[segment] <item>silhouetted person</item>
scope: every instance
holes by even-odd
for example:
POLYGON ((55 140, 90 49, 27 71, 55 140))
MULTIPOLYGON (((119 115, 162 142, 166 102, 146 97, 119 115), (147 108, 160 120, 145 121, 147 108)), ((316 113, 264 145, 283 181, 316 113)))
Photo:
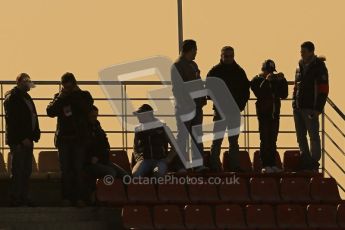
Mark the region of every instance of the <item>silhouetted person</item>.
MULTIPOLYGON (((191 119, 185 122, 182 121, 180 115, 183 114, 183 108, 181 108, 181 104, 176 99, 175 111, 176 109, 177 131, 177 141, 181 147, 181 150, 188 153, 187 148, 189 145, 189 135, 191 135, 192 139, 196 145, 200 153, 203 155, 204 147, 202 142, 200 143, 197 142, 192 134, 192 127, 198 125, 202 125, 203 119, 203 106, 205 106, 207 102, 206 97, 199 97, 194 99, 195 105, 195 116, 191 119), (186 129, 183 128, 185 125, 186 129)), ((200 71, 197 64, 194 62, 197 52, 197 46, 195 40, 185 40, 183 43, 181 52, 179 57, 174 64, 184 83, 185 82, 199 80, 201 79, 200 75, 200 71)), ((191 150, 193 154, 192 155, 196 156, 195 152, 197 152, 193 144, 191 150)), ((178 166, 175 168, 184 168, 180 160, 178 160, 178 166)), ((202 166, 196 168, 197 171, 206 169, 202 166)), ((173 88, 177 86, 173 86, 173 88)))
POLYGON ((288 84, 283 73, 276 73, 276 68, 275 63, 271 60, 266 60, 262 66, 262 73, 254 77, 251 82, 251 88, 257 98, 256 105, 256 110, 259 124, 260 140, 260 156, 262 163, 262 172, 265 173, 281 172, 282 170, 276 166, 276 156, 277 148, 276 144, 279 131, 280 110, 281 106, 281 99, 286 99, 288 95, 288 84))
MULTIPOLYGON (((224 46, 221 51, 221 58, 220 63, 213 67, 208 73, 207 77, 215 77, 223 80, 226 85, 231 93, 240 110, 243 111, 249 98, 250 90, 249 92, 250 85, 245 72, 237 63, 234 58, 235 54, 233 48, 229 46, 224 46)), ((239 135, 232 136, 228 135, 229 147, 229 164, 231 171, 242 171, 239 165, 239 145, 238 143, 239 135)), ((220 155, 223 138, 219 139, 213 140, 211 148, 211 155, 210 162, 212 171, 221 171, 221 163, 219 157, 220 155)), ((221 120, 221 117, 215 106, 213 106, 214 114, 213 121, 221 120)), ((214 126, 214 131, 218 130, 218 132, 220 127, 214 126)), ((225 97, 224 100, 228 100, 225 97)))
POLYGON ((297 139, 301 155, 301 170, 308 170, 317 171, 319 167, 319 161, 321 157, 321 145, 319 131, 319 116, 323 111, 329 92, 328 77, 328 71, 325 64, 325 58, 317 57, 314 52, 315 51, 315 47, 313 43, 308 41, 301 44, 301 54, 302 58, 299 63, 299 66, 296 71, 294 92, 293 93, 293 101, 294 117, 297 139), (310 144, 310 149, 307 140, 307 133, 309 134, 310 144))
POLYGON ((126 175, 129 175, 129 173, 119 166, 111 162, 109 158, 110 151, 110 147, 107 136, 105 132, 102 128, 99 121, 97 120, 98 114, 98 108, 93 105, 92 110, 89 114, 89 131, 90 133, 87 148, 86 171, 97 178, 101 178, 107 175, 109 175, 115 178, 122 178, 126 175))
POLYGON ((76 201, 78 206, 83 206, 84 204, 82 200, 83 194, 83 168, 85 164, 86 150, 88 135, 88 115, 92 109, 93 101, 92 97, 88 91, 83 91, 78 87, 76 79, 72 73, 65 73, 61 78, 62 89, 59 93, 55 94, 53 101, 47 106, 47 113, 49 117, 57 117, 57 128, 55 138, 55 146, 58 148, 62 175, 62 188, 63 206, 70 206, 72 201, 76 201))
POLYGON ((32 99, 28 93, 30 89, 35 87, 31 80, 29 75, 25 73, 21 73, 16 80, 17 85, 13 89, 6 93, 4 103, 6 126, 6 142, 10 149, 10 153, 12 157, 12 181, 10 194, 11 196, 11 201, 13 206, 23 206, 21 205, 33 206, 33 204, 29 198, 29 180, 32 172, 33 150, 34 142, 38 142, 40 138, 40 130, 35 105, 32 99))
POLYGON ((154 116, 152 107, 147 104, 143 104, 138 110, 133 113, 136 115, 140 123, 140 125, 135 128, 134 147, 134 155, 136 163, 134 166, 132 171, 133 177, 143 177, 150 176, 161 177, 165 175, 167 171, 169 164, 175 156, 176 154, 174 151, 168 152, 168 147, 171 142, 169 138, 170 129, 163 123, 154 116))

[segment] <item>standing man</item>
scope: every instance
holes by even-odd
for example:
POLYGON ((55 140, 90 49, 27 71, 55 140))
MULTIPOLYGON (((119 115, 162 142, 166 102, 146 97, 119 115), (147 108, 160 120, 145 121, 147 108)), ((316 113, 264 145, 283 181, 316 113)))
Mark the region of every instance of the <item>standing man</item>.
POLYGON ((55 136, 55 145, 58 149, 59 153, 60 164, 62 175, 62 188, 63 206, 70 206, 75 201, 77 206, 84 206, 83 197, 85 195, 83 192, 83 167, 85 163, 86 151, 86 146, 88 138, 88 116, 92 109, 93 99, 89 92, 81 90, 78 86, 74 74, 66 72, 61 78, 62 89, 59 93, 55 94, 53 101, 48 106, 46 110, 49 117, 57 117, 57 128, 55 136))
POLYGON ((325 58, 322 58, 315 55, 315 47, 313 43, 308 41, 301 44, 301 56, 302 58, 296 71, 295 82, 293 96, 293 110, 297 139, 301 155, 301 170, 305 170, 318 171, 319 165, 319 161, 321 157, 321 144, 319 132, 319 116, 323 111, 329 91, 328 76, 328 71, 325 62, 325 58), (309 134, 310 142, 310 149, 307 140, 307 133, 309 134))
MULTIPOLYGON (((177 137, 177 141, 182 150, 183 151, 188 153, 187 148, 189 144, 189 134, 191 134, 192 139, 196 145, 196 147, 203 156, 203 143, 198 143, 192 134, 192 127, 197 125, 201 125, 203 121, 203 106, 207 104, 206 97, 199 97, 194 99, 195 107, 195 116, 191 119, 185 122, 182 121, 180 115, 183 114, 181 106, 177 100, 175 108, 176 110, 177 128, 178 132, 177 137), (185 133, 187 129, 188 133, 185 133), (186 129, 183 128, 185 125, 186 129)), ((184 83, 185 82, 199 80, 201 79, 200 75, 200 71, 197 64, 194 62, 197 52, 197 46, 196 41, 192 40, 183 41, 182 49, 180 55, 178 59, 174 64, 184 83)), ((192 149, 193 156, 195 156, 196 148, 195 150, 194 145, 192 145, 192 149)), ((197 167, 196 171, 204 170, 206 167, 197 167)), ((180 168, 184 166, 180 163, 180 168)), ((174 84, 173 87, 174 90, 174 84)))
MULTIPOLYGON (((250 92, 249 90, 250 86, 249 81, 244 70, 236 62, 234 58, 235 57, 234 50, 231 46, 226 46, 221 49, 221 58, 220 63, 213 67, 208 73, 207 77, 215 77, 223 80, 232 95, 238 106, 241 112, 243 111, 249 98, 250 92)), ((229 147, 229 164, 231 171, 241 172, 242 170, 239 165, 239 145, 238 143, 239 135, 232 136, 228 135, 229 147)), ((219 157, 220 155, 223 138, 213 140, 211 148, 211 157, 210 162, 211 166, 211 170, 216 172, 221 171, 221 163, 219 157)), ((213 121, 221 120, 221 117, 217 110, 217 108, 213 105, 214 113, 213 121)), ((219 128, 215 126, 214 129, 219 131, 219 128)))
POLYGON ((286 99, 288 95, 288 84, 283 73, 276 73, 276 67, 274 61, 268 59, 263 64, 261 69, 262 73, 254 77, 251 83, 251 88, 257 98, 256 105, 256 110, 259 124, 260 140, 260 156, 262 163, 262 172, 265 173, 281 172, 282 170, 276 166, 276 154, 277 148, 276 144, 279 131, 280 112, 281 104, 281 99, 286 99))
POLYGON ((28 93, 30 89, 35 87, 31 80, 29 75, 25 73, 20 73, 16 80, 17 85, 13 89, 6 93, 4 103, 6 126, 6 144, 9 145, 12 157, 12 178, 11 191, 10 191, 12 206, 31 206, 35 205, 29 200, 29 180, 32 172, 33 150, 34 142, 38 142, 40 138, 40 130, 35 105, 32 99, 28 93))

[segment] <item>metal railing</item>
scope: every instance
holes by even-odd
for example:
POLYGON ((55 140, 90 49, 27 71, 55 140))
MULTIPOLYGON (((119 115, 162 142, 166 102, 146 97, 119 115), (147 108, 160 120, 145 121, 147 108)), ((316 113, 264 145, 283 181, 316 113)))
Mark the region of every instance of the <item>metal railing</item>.
MULTIPOLYGON (((134 101, 147 101, 149 98, 143 97, 127 97, 128 88, 132 86, 143 86, 147 87, 151 86, 166 85, 171 83, 169 82, 155 81, 126 81, 120 82, 111 81, 101 84, 116 85, 121 88, 121 98, 94 97, 95 102, 100 101, 116 100, 121 101, 121 114, 102 114, 102 109, 100 112, 99 117, 122 117, 121 127, 115 130, 107 129, 109 127, 104 127, 107 133, 121 134, 121 146, 111 146, 112 149, 116 149, 131 150, 132 148, 128 143, 128 135, 134 132, 129 130, 128 129, 126 119, 134 115, 129 115, 127 109, 127 103, 134 101)), ((343 138, 345 138, 345 134, 327 113, 326 107, 324 112, 321 116, 321 130, 322 158, 321 171, 326 174, 332 176, 328 169, 326 169, 325 160, 330 159, 339 170, 345 175, 344 169, 339 164, 325 148, 326 142, 334 145, 344 158, 345 156, 344 150, 334 141, 329 132, 327 132, 325 123, 328 122, 332 125, 343 138)), ((244 144, 240 147, 250 152, 252 150, 258 150, 260 146, 251 146, 251 134, 255 134, 259 133, 257 129, 253 130, 251 125, 250 118, 256 117, 256 113, 250 110, 250 106, 247 105, 243 113, 244 121, 244 128, 243 132, 244 140, 244 144)), ((5 145, 5 124, 3 103, 4 101, 4 86, 11 86, 15 85, 15 81, 0 81, 1 130, 1 142, 0 148, 3 153, 9 148, 5 145)), ((332 110, 336 112, 342 121, 345 121, 345 116, 332 100, 328 98, 327 103, 332 110)), ((59 81, 35 81, 35 85, 57 86, 61 87, 59 81)), ((82 86, 95 86, 99 85, 99 81, 79 81, 78 84, 82 86)), ((53 97, 33 97, 33 101, 47 101, 47 105, 52 98, 53 97)), ((278 149, 285 150, 298 149, 296 146, 278 146, 278 149)), ((37 150, 44 150, 55 149, 52 142, 51 146, 36 147, 37 150)), ((294 134, 296 130, 283 130, 278 133, 294 134)), ((53 135, 54 131, 41 130, 43 135, 53 135)), ((161 114, 156 117, 175 117, 175 114, 161 114)), ((170 98, 150 98, 152 100, 173 100, 170 98)), ((282 114, 281 117, 293 118, 293 114, 282 114)), ((255 101, 255 98, 250 98, 248 103, 249 105, 255 101)), ((339 184, 339 187, 345 192, 344 185, 339 184)), ((293 99, 289 98, 282 101, 285 103, 290 101, 293 99)), ((38 114, 39 117, 47 117, 47 114, 38 114)), ((213 114, 204 114, 205 117, 213 116, 213 114)), ((289 82, 289 86, 293 85, 293 82, 289 82)), ((176 133, 175 129, 172 133, 176 133)), ((226 147, 222 147, 224 150, 226 147)), ((209 147, 204 148, 208 149, 209 147)))

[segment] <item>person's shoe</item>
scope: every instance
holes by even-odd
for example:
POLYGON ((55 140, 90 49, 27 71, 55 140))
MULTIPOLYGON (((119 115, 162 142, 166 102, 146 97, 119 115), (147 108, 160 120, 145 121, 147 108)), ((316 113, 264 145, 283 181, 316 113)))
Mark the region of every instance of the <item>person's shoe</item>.
POLYGON ((61 205, 64 207, 68 207, 72 206, 72 204, 70 200, 64 199, 66 200, 63 200, 61 205))
POLYGON ((274 172, 272 168, 273 167, 266 167, 262 168, 261 172, 264 173, 273 173, 274 172))
POLYGON ((270 168, 276 173, 280 173, 284 171, 282 169, 277 167, 278 166, 274 166, 270 168))
POLYGON ((79 199, 76 203, 76 205, 78 208, 82 208, 86 207, 86 203, 84 201, 80 200, 79 199))

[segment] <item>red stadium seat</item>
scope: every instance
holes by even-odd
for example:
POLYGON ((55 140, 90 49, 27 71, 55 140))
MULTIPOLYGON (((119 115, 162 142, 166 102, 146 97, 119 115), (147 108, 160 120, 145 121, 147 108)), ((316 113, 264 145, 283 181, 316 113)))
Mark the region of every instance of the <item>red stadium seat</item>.
POLYGON ((338 205, 337 212, 337 220, 339 227, 344 228, 345 228, 345 203, 338 205))
POLYGON ((214 229, 215 227, 212 212, 210 207, 206 205, 187 205, 185 208, 184 212, 185 218, 185 224, 188 230, 189 229, 214 229))
POLYGON ((301 177, 286 177, 281 179, 280 184, 281 197, 283 201, 290 202, 306 202, 311 200, 310 193, 310 180, 309 178, 301 177))
POLYGON ((168 184, 159 184, 158 187, 158 197, 160 201, 168 203, 181 203, 185 204, 189 202, 189 200, 187 190, 185 185, 183 184, 170 184, 166 183, 168 184))
POLYGON ((230 184, 228 184, 224 183, 219 186, 219 195, 221 200, 225 202, 245 203, 250 201, 247 179, 245 179, 241 177, 238 178, 238 183, 230 184))
MULTIPOLYGON (((249 154, 247 151, 240 151, 239 154, 239 167, 245 172, 252 172, 252 166, 249 154)), ((230 156, 228 151, 226 151, 223 153, 222 162, 223 170, 226 172, 232 171, 231 170, 229 167, 229 163, 231 160, 231 156, 230 156)))
POLYGON ((314 177, 313 179, 312 177, 310 184, 310 188, 311 196, 314 201, 329 203, 330 202, 334 202, 336 203, 341 200, 338 189, 336 180, 334 178, 330 178, 314 177))
POLYGON ((56 173, 60 172, 59 157, 59 156, 57 151, 42 151, 39 153, 38 160, 38 171, 41 173, 56 173))
POLYGON ((155 229, 165 229, 167 230, 172 229, 176 230, 181 229, 185 229, 183 219, 180 208, 178 206, 174 205, 162 205, 158 206, 154 206, 153 217, 155 229))
POLYGON ((308 223, 309 227, 318 228, 318 229, 331 228, 336 228, 337 226, 337 207, 334 205, 309 205, 307 208, 307 215, 308 223))
POLYGON ((306 210, 304 206, 296 205, 278 205, 276 209, 276 214, 278 226, 281 228, 307 228, 306 215, 306 210))
POLYGON ((188 187, 189 197, 192 202, 199 202, 203 203, 218 202, 219 200, 217 186, 213 184, 207 184, 207 182, 199 184, 189 184, 188 187))
POLYGON ((110 184, 105 184, 105 180, 101 179, 97 181, 97 183, 96 196, 98 201, 103 202, 105 202, 113 204, 124 204, 127 202, 127 198, 124 184, 123 184, 122 180, 118 179, 116 179, 110 184))
POLYGON ((261 177, 263 178, 257 177, 255 177, 250 179, 250 192, 252 200, 256 202, 276 202, 280 201, 280 199, 278 187, 276 180, 273 178, 267 177, 261 177))
POLYGON ((153 224, 153 223, 149 208, 145 206, 136 206, 128 205, 123 207, 122 212, 122 220, 123 226, 127 229, 146 229, 144 230, 154 229, 153 224))
POLYGON ((133 183, 132 183, 130 184, 128 184, 127 189, 128 200, 133 203, 157 203, 158 201, 155 186, 154 184, 133 183))
MULTIPOLYGON (((262 166, 262 162, 260 156, 260 151, 258 150, 254 152, 253 163, 253 168, 254 172, 261 172, 262 166)), ((277 151, 276 153, 276 166, 281 169, 282 169, 282 164, 281 160, 280 155, 277 151)))
POLYGON ((284 171, 292 172, 294 171, 298 171, 300 166, 300 151, 298 150, 287 150, 289 151, 285 151, 284 155, 283 164, 284 171))
POLYGON ((219 205, 215 207, 215 220, 217 228, 222 229, 242 228, 246 227, 244 215, 242 208, 238 205, 225 204, 223 205, 219 205))
POLYGON ((110 153, 110 161, 118 165, 128 172, 131 172, 131 169, 128 156, 126 151, 122 150, 111 150, 110 153))
POLYGON ((256 228, 260 229, 267 228, 275 228, 276 226, 274 212, 272 206, 268 205, 247 205, 246 208, 246 214, 247 226, 251 228, 256 228))

